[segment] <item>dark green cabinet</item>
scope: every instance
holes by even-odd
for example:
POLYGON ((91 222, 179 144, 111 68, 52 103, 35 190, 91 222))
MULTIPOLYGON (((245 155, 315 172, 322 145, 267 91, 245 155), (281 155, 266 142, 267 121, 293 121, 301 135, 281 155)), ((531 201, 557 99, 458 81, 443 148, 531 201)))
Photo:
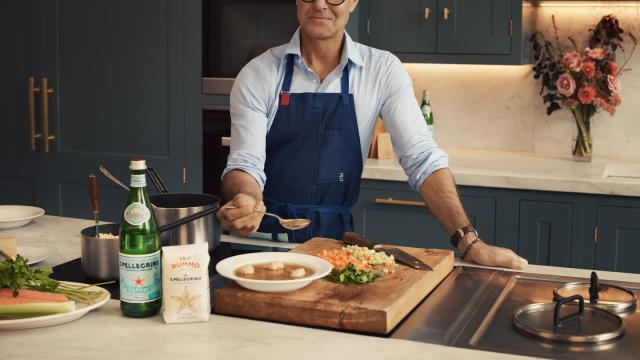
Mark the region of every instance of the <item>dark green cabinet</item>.
POLYGON ((501 64, 524 64, 529 62, 527 41, 533 29, 533 7, 524 5, 522 0, 365 0, 360 3, 360 17, 361 41, 368 45, 393 52, 404 62, 501 64))
MULTIPOLYGON (((200 123, 199 113, 187 113, 187 97, 199 98, 199 63, 187 59, 186 39, 192 37, 196 40, 190 43, 199 48, 200 29, 191 27, 185 14, 196 15, 200 5, 198 1, 146 0, 133 2, 122 0, 108 1, 57 0, 53 1, 30 1, 26 7, 22 1, 9 1, 15 19, 3 12, 1 16, 13 30, 0 36, 7 49, 10 41, 38 44, 33 52, 24 44, 14 55, 13 63, 0 69, 1 77, 12 76, 10 84, 3 81, 0 90, 14 96, 0 103, 2 113, 9 112, 12 129, 10 133, 1 132, 9 139, 1 145, 10 147, 11 153, 3 151, 0 169, 16 169, 15 163, 32 162, 32 166, 12 178, 0 176, 1 182, 10 184, 13 189, 43 182, 34 195, 32 203, 42 207, 50 214, 75 217, 90 216, 87 180, 89 173, 97 173, 100 163, 126 182, 128 177, 128 161, 134 157, 143 157, 160 172, 172 191, 181 191, 186 188, 183 175, 186 167, 186 129, 188 122, 200 123), (53 137, 49 142, 49 152, 44 151, 43 139, 38 139, 36 149, 32 152, 24 140, 27 136, 27 76, 35 76, 37 85, 46 77, 50 91, 46 110, 37 93, 36 112, 36 130, 41 133, 47 124, 53 137), (195 85, 190 91, 186 84, 195 85), (48 120, 42 115, 48 111, 48 120)), ((103 219, 118 220, 127 194, 99 175, 103 219)), ((11 198, 2 191, 0 195, 0 203, 11 202, 11 198)))
MULTIPOLYGON (((5 49, 0 57, 0 204, 37 205, 44 197, 44 183, 42 179, 41 154, 31 149, 31 141, 29 122, 29 97, 28 78, 34 75, 34 70, 39 64, 38 58, 41 52, 34 34, 40 24, 33 21, 38 12, 34 1, 19 0, 5 0, 0 3, 0 47, 5 49)), ((39 97, 33 92, 33 109, 39 97)), ((33 113, 34 125, 38 114, 33 113)), ((39 129, 34 128, 33 132, 34 136, 39 129)))
MULTIPOLYGON (((636 259, 640 249, 640 198, 632 197, 597 195, 465 186, 458 186, 460 197, 470 221, 476 228, 485 242, 512 249, 524 257, 532 264, 640 273, 640 262, 636 259)), ((360 196, 353 210, 355 230, 376 242, 419 247, 432 247, 450 249, 449 237, 426 207, 419 194, 411 190, 405 182, 363 179, 360 196)))
POLYGON ((515 250, 532 264, 574 267, 580 266, 580 239, 583 233, 584 205, 584 200, 576 196, 542 192, 524 191, 509 191, 509 214, 507 218, 507 222, 510 244, 506 245, 515 250))
POLYGON ((640 262, 636 256, 640 251, 640 199, 634 198, 593 197, 588 201, 587 212, 587 217, 593 229, 590 238, 585 237, 583 245, 586 250, 585 255, 585 262, 590 262, 595 268, 612 271, 640 273, 640 262))
MULTIPOLYGON (((436 219, 427 209, 419 194, 413 191, 406 183, 385 181, 363 180, 359 200, 353 210, 355 230, 376 242, 421 247, 451 248, 449 236, 440 225, 436 219)), ((482 234, 483 239, 487 242, 493 244, 505 235, 503 229, 498 228, 497 217, 502 215, 505 200, 503 194, 480 188, 460 188, 461 198, 471 222, 482 234)))
POLYGON ((430 53, 436 50, 436 15, 434 11, 437 5, 437 0, 370 0, 369 7, 368 32, 368 39, 370 44, 375 47, 379 47, 395 53, 418 52, 430 53))

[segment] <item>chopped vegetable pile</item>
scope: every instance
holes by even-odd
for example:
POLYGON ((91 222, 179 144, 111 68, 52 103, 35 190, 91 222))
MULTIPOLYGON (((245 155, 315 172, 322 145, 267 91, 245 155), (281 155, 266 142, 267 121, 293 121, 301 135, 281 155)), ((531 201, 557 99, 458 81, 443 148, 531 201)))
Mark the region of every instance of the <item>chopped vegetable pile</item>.
POLYGON ((328 279, 337 283, 351 285, 356 285, 368 283, 386 274, 393 273, 397 265, 394 260, 393 256, 388 256, 382 252, 378 252, 374 250, 358 246, 349 245, 338 250, 324 250, 316 255, 330 262, 333 268, 332 272, 329 274, 328 279))

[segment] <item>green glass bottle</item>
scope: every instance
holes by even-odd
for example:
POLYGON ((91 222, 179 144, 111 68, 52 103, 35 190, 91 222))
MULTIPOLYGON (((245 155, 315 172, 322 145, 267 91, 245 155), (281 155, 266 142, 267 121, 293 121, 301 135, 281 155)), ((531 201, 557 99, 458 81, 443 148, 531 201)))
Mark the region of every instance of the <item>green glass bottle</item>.
POLYGON ((433 132, 433 115, 430 103, 430 100, 426 91, 427 90, 423 90, 423 97, 421 107, 422 112, 425 120, 430 130, 433 132))
POLYGON ((121 310, 124 316, 139 318, 152 316, 157 314, 161 307, 161 281, 160 238, 146 187, 146 162, 142 159, 134 159, 130 162, 131 178, 130 189, 126 206, 121 223, 119 236, 120 242, 119 261, 120 301, 121 310))

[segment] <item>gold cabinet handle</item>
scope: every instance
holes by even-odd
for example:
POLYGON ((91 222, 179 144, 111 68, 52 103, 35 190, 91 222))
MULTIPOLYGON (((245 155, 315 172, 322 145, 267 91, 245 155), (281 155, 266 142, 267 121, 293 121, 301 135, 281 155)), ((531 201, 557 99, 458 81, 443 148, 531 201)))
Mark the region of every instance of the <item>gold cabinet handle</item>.
POLYGON ((28 117, 29 139, 29 144, 31 151, 36 151, 36 139, 41 138, 42 134, 35 132, 35 93, 39 92, 40 88, 35 86, 35 80, 33 76, 28 76, 28 117))
POLYGON ((373 201, 377 204, 393 205, 397 205, 416 206, 423 207, 427 205, 423 202, 421 201, 405 200, 396 200, 390 197, 387 198, 377 198, 373 201))
POLYGON ((431 10, 427 7, 425 7, 424 12, 424 19, 428 19, 430 15, 431 10))
POLYGON ((48 99, 48 95, 54 92, 54 90, 48 87, 48 82, 47 78, 42 78, 41 81, 40 91, 41 95, 41 110, 42 130, 42 134, 43 148, 45 152, 49 152, 49 141, 54 140, 56 135, 49 134, 49 122, 48 99))
POLYGON ((230 147, 231 138, 229 137, 221 137, 221 146, 226 147, 230 147))
POLYGON ((446 6, 443 10, 443 16, 444 20, 448 20, 450 12, 450 11, 446 6))

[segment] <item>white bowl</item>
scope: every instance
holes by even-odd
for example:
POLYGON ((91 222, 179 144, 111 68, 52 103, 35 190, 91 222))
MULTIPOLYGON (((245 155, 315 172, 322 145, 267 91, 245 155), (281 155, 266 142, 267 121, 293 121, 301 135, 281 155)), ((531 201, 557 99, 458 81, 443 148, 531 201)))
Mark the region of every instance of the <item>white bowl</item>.
POLYGON ((221 275, 237 282, 241 286, 253 290, 261 292, 286 292, 296 290, 305 287, 313 281, 322 278, 331 272, 332 267, 329 262, 321 258, 315 256, 295 253, 273 252, 259 252, 234 256, 226 259, 220 262, 216 265, 216 271, 221 275), (243 278, 235 275, 234 271, 240 267, 246 265, 250 265, 258 263, 267 263, 274 261, 279 261, 285 263, 291 263, 303 265, 313 269, 315 273, 310 276, 298 279, 288 280, 260 280, 243 278))
POLYGON ((44 214, 46 212, 42 209, 37 207, 17 205, 0 205, 0 229, 6 229, 15 228, 26 225, 34 219, 44 214))

